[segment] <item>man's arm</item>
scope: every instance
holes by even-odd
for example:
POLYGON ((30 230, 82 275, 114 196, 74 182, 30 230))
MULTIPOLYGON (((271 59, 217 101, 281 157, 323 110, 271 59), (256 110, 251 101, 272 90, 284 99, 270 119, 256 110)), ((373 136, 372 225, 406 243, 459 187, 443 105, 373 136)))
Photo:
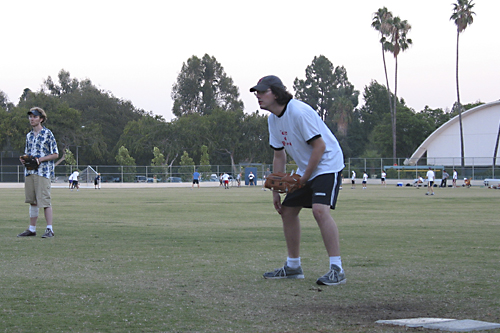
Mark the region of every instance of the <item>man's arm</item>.
POLYGON ((285 172, 286 158, 286 151, 283 149, 279 150, 274 150, 273 167, 273 171, 274 173, 281 172, 285 172))
POLYGON ((308 164, 304 173, 301 177, 301 184, 303 185, 307 182, 314 171, 317 167, 321 159, 326 147, 324 140, 320 137, 319 137, 308 143, 312 146, 313 150, 309 159, 308 164))
MULTIPOLYGON (((273 172, 277 173, 278 172, 285 172, 286 160, 286 151, 283 149, 279 150, 274 150, 273 167, 273 172)), ((273 204, 277 212, 280 214, 282 213, 281 204, 281 198, 279 193, 275 191, 273 191, 273 204)))
POLYGON ((52 160, 57 159, 59 155, 57 153, 53 154, 52 154, 37 158, 40 163, 43 162, 52 160))

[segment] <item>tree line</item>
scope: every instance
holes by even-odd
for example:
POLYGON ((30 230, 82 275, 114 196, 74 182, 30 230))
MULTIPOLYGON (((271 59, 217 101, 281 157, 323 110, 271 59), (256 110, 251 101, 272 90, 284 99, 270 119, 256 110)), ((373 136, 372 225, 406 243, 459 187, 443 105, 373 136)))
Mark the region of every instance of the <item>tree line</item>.
MULTIPOLYGON (((80 165, 151 165, 156 166, 182 164, 181 158, 190 159, 196 164, 231 165, 242 163, 271 163, 273 154, 268 144, 267 112, 259 110, 245 114, 238 88, 215 57, 206 54, 201 58, 194 55, 184 63, 172 88, 174 120, 167 121, 162 117, 135 107, 132 102, 115 97, 112 93, 96 87, 90 79, 80 80, 72 77, 64 68, 58 74, 57 80, 46 78, 39 91, 24 90, 17 104, 10 102, 5 94, 0 90, 0 149, 23 151, 26 133, 30 130, 26 114, 31 107, 40 106, 48 112, 47 127, 54 131, 61 153, 59 163, 72 164, 77 150, 80 165)), ((449 110, 425 108, 418 112, 407 106, 403 98, 397 96, 397 69, 395 73, 394 94, 389 88, 389 81, 386 73, 386 86, 373 80, 360 92, 349 82, 346 67, 333 65, 324 55, 319 55, 305 68, 305 79, 296 78, 293 83, 294 97, 311 105, 338 138, 346 157, 409 157, 428 135, 456 114, 482 103, 469 104, 449 110), (358 108, 360 95, 365 103, 358 108)), ((406 50, 413 42, 406 36, 411 27, 408 22, 394 16, 384 7, 374 13, 372 25, 381 35, 382 52, 385 69, 385 52, 391 52, 396 60, 399 52, 406 50)))

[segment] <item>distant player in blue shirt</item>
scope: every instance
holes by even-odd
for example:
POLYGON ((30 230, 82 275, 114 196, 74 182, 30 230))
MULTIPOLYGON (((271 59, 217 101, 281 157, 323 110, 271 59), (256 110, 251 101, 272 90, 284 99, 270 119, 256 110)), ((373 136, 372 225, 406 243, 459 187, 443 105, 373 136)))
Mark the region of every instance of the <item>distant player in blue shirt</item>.
POLYGON ((197 170, 193 173, 193 177, 192 188, 194 188, 194 185, 197 184, 198 189, 199 187, 200 177, 201 177, 199 172, 197 170))

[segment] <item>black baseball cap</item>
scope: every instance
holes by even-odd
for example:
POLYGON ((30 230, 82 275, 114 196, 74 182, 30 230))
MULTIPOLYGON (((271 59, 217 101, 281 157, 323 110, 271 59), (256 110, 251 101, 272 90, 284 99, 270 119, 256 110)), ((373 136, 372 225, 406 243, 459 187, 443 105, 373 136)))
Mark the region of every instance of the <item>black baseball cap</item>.
POLYGON ((262 78, 258 81, 257 85, 253 86, 255 87, 250 88, 250 92, 261 91, 265 91, 271 87, 272 86, 281 88, 286 90, 286 89, 282 82, 278 77, 273 75, 269 75, 262 78))
POLYGON ((39 112, 38 109, 33 109, 27 112, 29 113, 26 114, 30 115, 28 114, 34 114, 32 115, 37 116, 42 117, 43 116, 41 112, 40 114, 40 110, 39 112))

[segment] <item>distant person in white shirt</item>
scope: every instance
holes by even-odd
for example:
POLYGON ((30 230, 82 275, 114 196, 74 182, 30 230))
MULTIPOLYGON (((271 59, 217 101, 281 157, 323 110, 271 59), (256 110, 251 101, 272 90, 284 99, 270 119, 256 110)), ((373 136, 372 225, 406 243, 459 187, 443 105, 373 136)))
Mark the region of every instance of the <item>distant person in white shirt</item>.
POLYGON ((456 183, 458 178, 458 174, 455 168, 453 171, 452 181, 453 187, 454 188, 456 188, 456 183))
POLYGON ((355 187, 355 181, 356 175, 355 171, 352 171, 351 184, 352 184, 351 189, 354 189, 355 187))
POLYGON ((430 166, 426 176, 428 181, 428 190, 426 194, 427 195, 434 195, 433 184, 434 184, 435 174, 433 170, 432 170, 430 166))
POLYGON ((384 187, 386 186, 386 174, 385 170, 383 170, 381 176, 381 184, 385 186, 384 187))
POLYGON ((367 182, 368 176, 366 172, 366 170, 363 175, 362 184, 363 185, 363 189, 366 189, 367 187, 367 182))

